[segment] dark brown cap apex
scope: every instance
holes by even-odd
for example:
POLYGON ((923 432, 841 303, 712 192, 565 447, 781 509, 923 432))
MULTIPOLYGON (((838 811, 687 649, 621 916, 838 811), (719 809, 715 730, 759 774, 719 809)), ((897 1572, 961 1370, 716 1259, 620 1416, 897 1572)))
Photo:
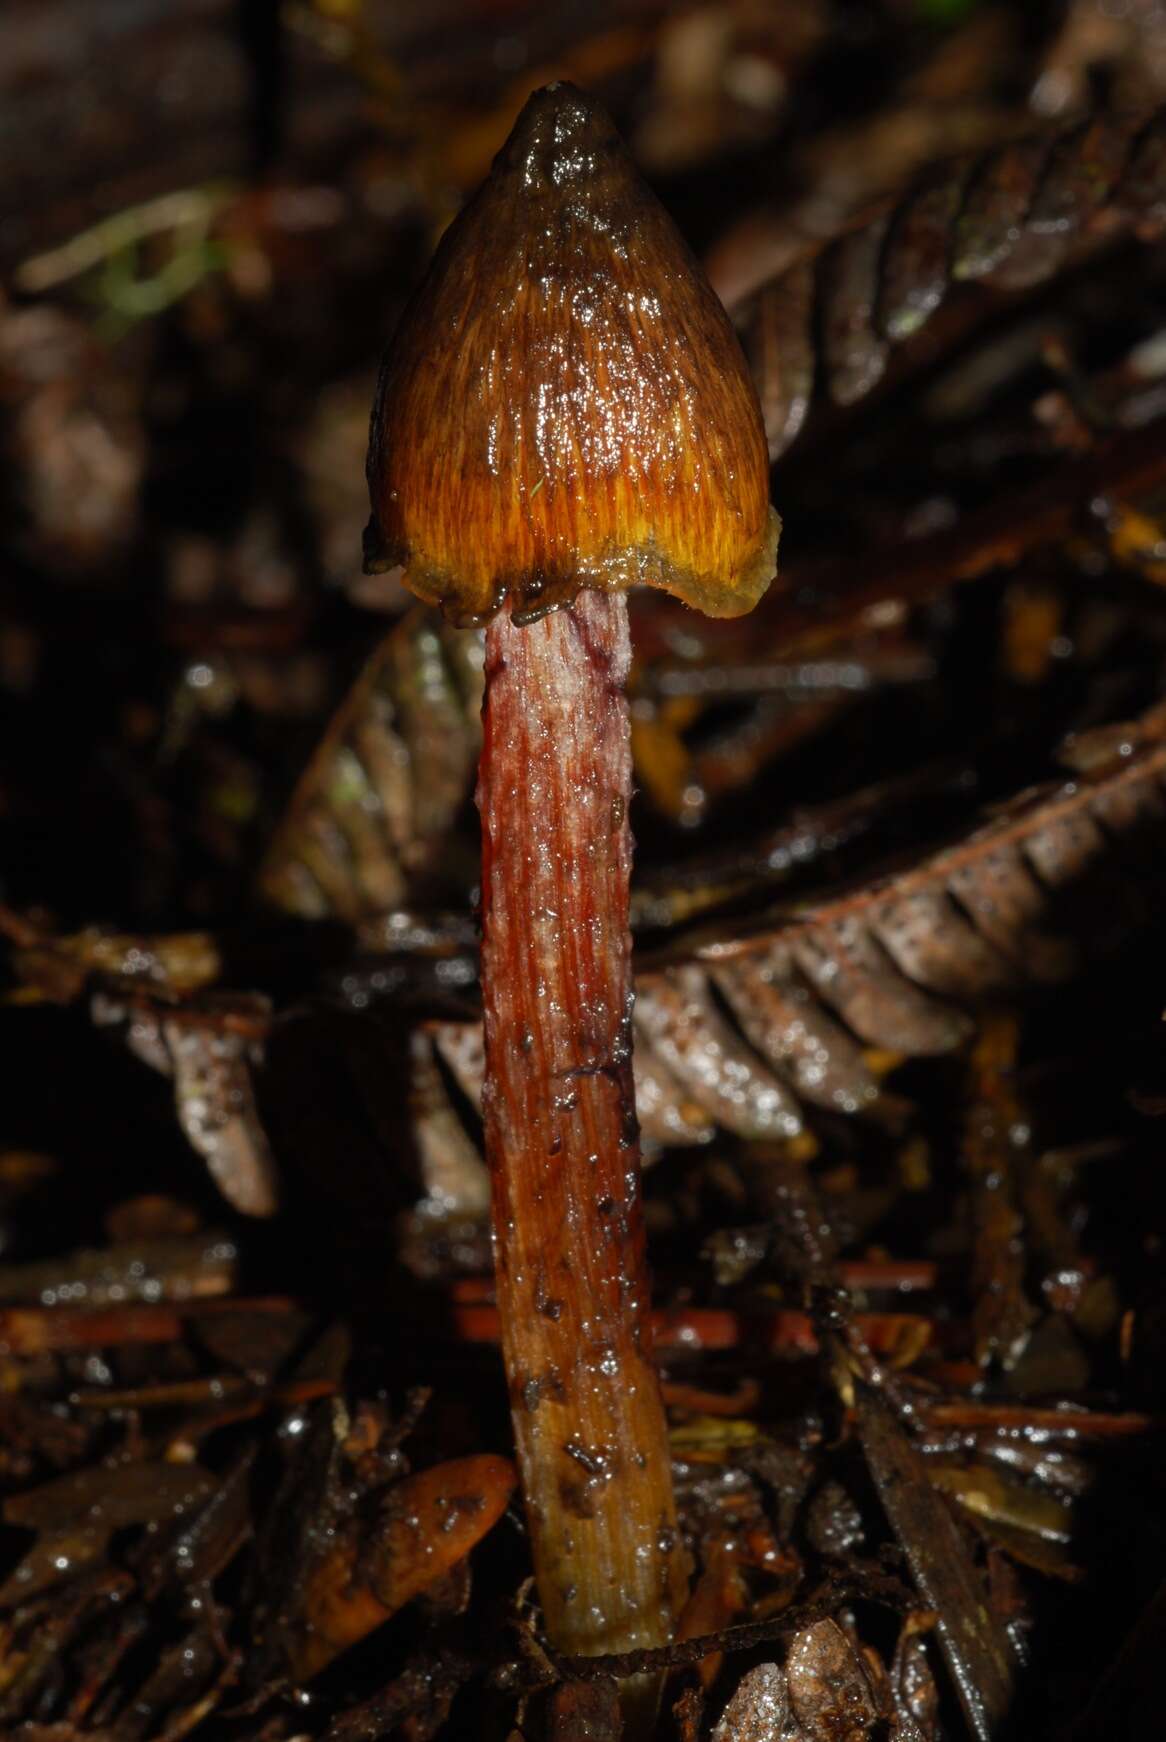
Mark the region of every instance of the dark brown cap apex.
POLYGON ((510 594, 519 620, 569 601, 581 585, 617 591, 639 582, 668 589, 710 615, 733 616, 752 608, 774 574, 778 522, 769 505, 766 443, 756 396, 728 318, 662 207, 640 178, 607 115, 577 89, 558 83, 536 93, 525 106, 486 183, 449 229, 395 336, 382 370, 372 422, 368 469, 373 514, 366 537, 366 567, 404 566, 407 584, 460 621, 483 620, 510 594))

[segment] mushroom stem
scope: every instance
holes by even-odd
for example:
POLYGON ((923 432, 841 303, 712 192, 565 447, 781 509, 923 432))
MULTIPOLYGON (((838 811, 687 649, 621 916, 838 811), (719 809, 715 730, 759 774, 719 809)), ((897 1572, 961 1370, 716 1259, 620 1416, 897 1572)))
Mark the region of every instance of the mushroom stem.
POLYGON ((677 1536, 666 1426, 657 1376, 651 1363, 638 1139, 632 1074, 629 904, 631 766, 625 684, 630 660, 625 597, 583 590, 576 603, 519 627, 505 608, 487 626, 484 737, 477 795, 483 830, 482 969, 486 1057, 484 1121, 492 1180, 495 1257, 503 1349, 536 1576, 548 1637, 563 1652, 590 1655, 665 1644, 686 1594, 685 1557, 677 1536))

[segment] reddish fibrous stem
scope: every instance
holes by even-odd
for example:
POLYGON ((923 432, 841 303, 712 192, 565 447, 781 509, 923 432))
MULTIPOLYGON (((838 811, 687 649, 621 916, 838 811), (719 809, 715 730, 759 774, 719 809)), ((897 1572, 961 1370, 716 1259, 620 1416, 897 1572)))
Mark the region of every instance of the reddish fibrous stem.
POLYGON ((478 791, 483 833, 482 956, 486 1067, 483 1109, 492 1183, 498 1306, 515 1435, 539 1592, 548 1636, 560 1650, 584 1656, 666 1643, 687 1592, 685 1558, 677 1536, 665 1417, 651 1358, 638 1140, 631 1069, 629 893, 631 767, 625 685, 630 657, 624 597, 583 591, 575 604, 519 628, 501 611, 487 628, 484 739, 478 791))
MULTIPOLYGON (((779 523, 769 503, 766 445, 757 399, 727 316, 602 111, 581 92, 559 83, 531 96, 483 187, 447 232, 384 360, 370 430, 367 568, 401 566, 411 589, 461 623, 488 622, 485 739, 479 794, 483 823, 483 987, 486 1053, 484 1113, 492 1178, 500 1324, 539 1594, 551 1643, 577 1656, 653 1646, 667 1639, 684 1597, 684 1557, 676 1536, 665 1420, 650 1357, 631 1049, 628 914, 630 757, 624 690, 629 654, 623 590, 635 583, 662 587, 715 617, 748 611, 773 579, 779 523)), ((624 1690, 646 1724, 653 1690, 624 1690)))

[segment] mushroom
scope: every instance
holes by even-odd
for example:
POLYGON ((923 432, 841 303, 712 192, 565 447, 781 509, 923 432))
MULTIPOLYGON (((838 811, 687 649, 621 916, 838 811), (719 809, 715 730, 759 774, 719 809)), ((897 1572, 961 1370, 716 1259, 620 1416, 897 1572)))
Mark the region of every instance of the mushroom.
POLYGON ((537 1586, 549 1641, 562 1652, 593 1655, 665 1644, 686 1594, 687 1562, 676 1528, 666 1424, 651 1349, 632 1066, 629 904, 631 763, 625 685, 630 661, 626 590, 636 582, 665 589, 712 616, 750 610, 774 575, 779 522, 769 503, 766 442, 755 392, 725 312, 602 110, 568 83, 532 95, 482 187, 446 233, 385 357, 373 412, 368 463, 372 516, 366 538, 366 568, 401 568, 408 586, 462 624, 486 624, 484 732, 477 796, 482 826, 481 958, 486 1059, 483 1105, 503 1350, 537 1586))

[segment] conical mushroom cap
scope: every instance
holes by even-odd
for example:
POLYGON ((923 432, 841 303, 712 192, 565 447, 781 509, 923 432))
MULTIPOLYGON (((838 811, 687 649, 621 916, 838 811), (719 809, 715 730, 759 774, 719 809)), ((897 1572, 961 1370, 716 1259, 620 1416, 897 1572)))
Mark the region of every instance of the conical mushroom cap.
POLYGON ((774 576, 779 523, 769 504, 767 448, 756 394, 727 315, 667 214, 640 177, 607 115, 577 88, 557 83, 531 96, 483 186, 447 231, 385 357, 373 413, 368 464, 372 516, 366 537, 366 568, 404 567, 406 584, 460 622, 483 621, 509 596, 519 622, 570 601, 581 585, 619 591, 639 582, 667 589, 711 616, 734 616, 751 609, 774 576))

